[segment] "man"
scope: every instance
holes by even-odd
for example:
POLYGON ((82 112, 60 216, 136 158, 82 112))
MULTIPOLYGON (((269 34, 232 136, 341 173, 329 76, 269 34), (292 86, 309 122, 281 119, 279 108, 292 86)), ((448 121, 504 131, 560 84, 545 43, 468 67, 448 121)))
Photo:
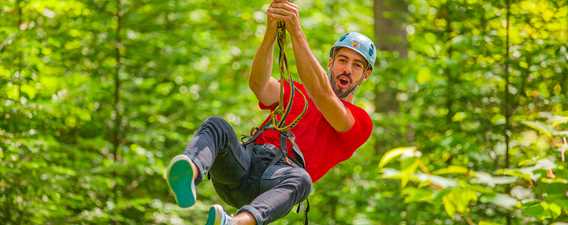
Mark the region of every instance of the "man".
POLYGON ((176 200, 180 207, 190 207, 196 202, 195 185, 209 174, 217 192, 224 201, 239 209, 234 216, 229 216, 220 205, 211 206, 206 225, 265 225, 286 215, 294 205, 306 199, 310 192, 312 183, 317 181, 330 169, 337 164, 349 158, 357 148, 367 140, 372 130, 372 123, 367 113, 360 108, 350 103, 353 98, 353 91, 370 76, 375 60, 375 47, 369 38, 354 32, 343 35, 331 49, 327 73, 311 52, 301 27, 298 6, 285 0, 274 0, 267 11, 267 28, 263 41, 256 54, 252 65, 249 85, 259 101, 260 109, 274 110, 278 104, 286 105, 292 91, 286 81, 278 81, 271 76, 274 44, 276 39, 278 21, 282 21, 291 37, 294 55, 297 62, 298 74, 303 84, 293 83, 307 98, 307 103, 299 92, 293 96, 291 113, 286 120, 287 124, 296 118, 307 104, 307 110, 297 125, 290 130, 295 138, 289 137, 270 127, 271 121, 270 116, 264 121, 259 132, 251 138, 248 143, 241 144, 229 124, 222 119, 214 117, 205 121, 198 130, 182 155, 175 156, 167 170, 168 185, 175 195, 176 200), (284 85, 284 103, 280 103, 280 85, 284 85))

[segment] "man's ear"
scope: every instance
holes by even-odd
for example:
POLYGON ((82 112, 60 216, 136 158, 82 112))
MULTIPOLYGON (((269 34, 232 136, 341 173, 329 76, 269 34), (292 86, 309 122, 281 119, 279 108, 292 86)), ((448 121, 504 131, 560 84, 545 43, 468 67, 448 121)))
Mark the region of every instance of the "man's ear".
POLYGON ((331 57, 329 57, 328 62, 328 68, 331 68, 331 66, 333 62, 333 58, 331 57))
POLYGON ((366 70, 364 74, 364 78, 365 80, 369 78, 368 77, 372 74, 372 68, 370 68, 366 70))

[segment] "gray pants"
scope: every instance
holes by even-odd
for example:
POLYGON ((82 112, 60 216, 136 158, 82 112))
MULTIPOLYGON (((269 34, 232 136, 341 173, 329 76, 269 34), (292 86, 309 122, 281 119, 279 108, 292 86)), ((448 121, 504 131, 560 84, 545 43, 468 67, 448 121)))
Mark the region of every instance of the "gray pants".
POLYGON ((311 190, 312 180, 304 169, 294 164, 290 165, 282 161, 274 161, 275 158, 279 158, 281 153, 274 145, 260 145, 250 144, 243 147, 232 128, 224 119, 216 117, 211 117, 202 124, 187 147, 184 153, 192 159, 200 171, 197 178, 198 184, 208 172, 219 196, 227 203, 239 209, 239 212, 244 211, 251 213, 255 217, 257 225, 265 225, 287 215, 294 205, 307 198, 311 190))

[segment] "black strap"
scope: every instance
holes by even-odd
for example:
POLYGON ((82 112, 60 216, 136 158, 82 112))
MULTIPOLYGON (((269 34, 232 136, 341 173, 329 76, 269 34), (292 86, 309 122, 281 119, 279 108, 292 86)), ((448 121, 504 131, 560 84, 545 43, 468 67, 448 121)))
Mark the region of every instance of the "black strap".
POLYGON ((295 137, 292 132, 288 132, 287 135, 288 140, 291 142, 293 151, 296 156, 296 161, 301 167, 305 169, 305 160, 304 156, 299 147, 295 141, 295 137))
POLYGON ((307 205, 305 211, 304 224, 307 225, 309 224, 308 217, 309 212, 310 208, 309 200, 307 197, 306 200, 307 205))
MULTIPOLYGON (((308 217, 309 211, 310 209, 309 198, 310 197, 306 198, 305 203, 306 201, 306 207, 304 213, 304 224, 307 225, 309 224, 308 217)), ((300 213, 300 209, 302 204, 302 202, 300 202, 297 207, 296 212, 296 213, 300 213)))
POLYGON ((257 128, 255 127, 252 131, 250 136, 245 136, 241 138, 242 145, 247 145, 254 142, 260 135, 265 130, 269 128, 270 128, 270 124, 268 121, 265 125, 259 128, 257 128))

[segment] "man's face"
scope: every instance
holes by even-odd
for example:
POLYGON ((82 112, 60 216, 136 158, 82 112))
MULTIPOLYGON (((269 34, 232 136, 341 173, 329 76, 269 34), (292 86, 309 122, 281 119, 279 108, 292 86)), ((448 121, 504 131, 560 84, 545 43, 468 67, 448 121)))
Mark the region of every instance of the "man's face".
POLYGON ((335 50, 335 56, 329 59, 328 67, 330 72, 330 79, 331 85, 336 95, 341 99, 348 97, 355 88, 360 84, 369 76, 371 71, 370 67, 368 68, 366 60, 358 53, 348 48, 340 48, 335 50))

